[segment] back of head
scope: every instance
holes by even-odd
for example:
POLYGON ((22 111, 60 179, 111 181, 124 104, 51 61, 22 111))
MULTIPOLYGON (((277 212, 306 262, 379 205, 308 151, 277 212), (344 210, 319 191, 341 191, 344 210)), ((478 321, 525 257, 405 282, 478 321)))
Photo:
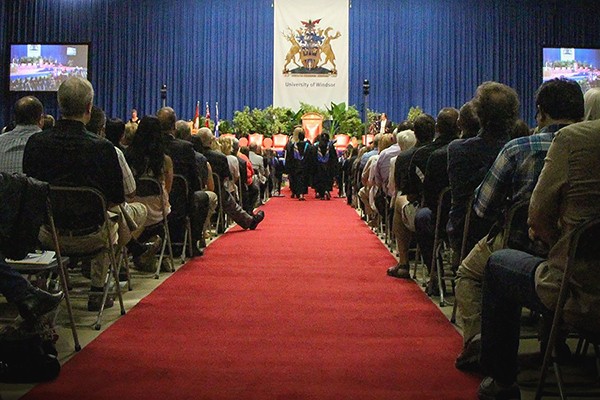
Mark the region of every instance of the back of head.
POLYGON ((219 142, 221 152, 226 155, 230 155, 233 154, 233 139, 229 137, 226 137, 222 136, 217 139, 218 144, 219 142))
POLYGON ((140 122, 131 144, 127 149, 126 156, 128 162, 137 176, 144 174, 149 167, 157 178, 162 174, 162 167, 164 163, 164 142, 161 130, 160 122, 157 117, 148 115, 143 117, 140 122))
POLYGON ((174 136, 179 139, 187 141, 191 141, 191 130, 190 123, 186 121, 182 120, 178 120, 175 124, 175 129, 174 136))
POLYGON ((86 114, 93 103, 94 94, 94 90, 90 82, 82 77, 73 76, 66 79, 60 86, 57 94, 57 98, 61 115, 65 118, 75 118, 84 116, 86 114))
POLYGON ((212 132, 209 128, 205 127, 203 127, 198 130, 197 136, 199 137, 203 147, 206 148, 211 148, 213 142, 215 138, 212 132))
POLYGON ((44 130, 52 128, 55 126, 55 120, 53 116, 49 114, 44 114, 43 117, 43 124, 42 129, 44 130))
POLYGON ((250 143, 248 147, 249 147, 249 151, 253 152, 257 154, 259 153, 258 145, 255 143, 250 143))
POLYGON ((298 141, 303 141, 305 138, 305 134, 303 130, 301 131, 299 131, 298 134, 297 139, 298 137, 298 141))
POLYGON ((459 115, 459 111, 454 108, 448 107, 442 109, 438 114, 436 124, 436 128, 440 135, 446 137, 454 137, 458 136, 459 131, 457 122, 459 115))
POLYGON ((521 119, 519 119, 516 123, 510 135, 510 138, 513 139, 521 137, 529 136, 531 133, 530 129, 526 122, 521 119))
POLYGON ((516 91, 508 86, 497 82, 488 81, 480 85, 477 89, 473 102, 477 116, 484 131, 485 132, 499 138, 504 137, 511 131, 519 115, 519 100, 516 91))
POLYGON ((413 148, 417 141, 414 131, 410 130, 403 130, 397 134, 397 142, 402 152, 403 151, 413 148))
POLYGON ((236 156, 239 150, 239 140, 236 138, 232 138, 232 154, 236 156))
POLYGON ((600 87, 590 89, 585 93, 584 98, 584 109, 585 107, 584 116, 584 120, 588 121, 600 119, 600 87))
POLYGON ((405 120, 398 124, 396 128, 397 132, 399 133, 406 130, 412 130, 414 126, 414 125, 411 121, 405 120))
POLYGON ((15 104, 15 123, 18 125, 34 125, 39 124, 43 114, 43 106, 39 99, 33 96, 25 96, 17 101, 15 104))
POLYGON ((169 107, 164 107, 159 109, 156 115, 160 122, 162 132, 170 132, 174 131, 177 118, 176 114, 173 108, 169 107))
POLYGON ((248 157, 249 155, 249 150, 248 146, 242 146, 239 148, 239 152, 243 154, 248 157))
POLYGON ((421 114, 415 119, 414 124, 414 133, 417 139, 418 143, 422 144, 429 142, 433 139, 435 132, 435 127, 436 121, 431 115, 427 114, 421 114))
POLYGON ((94 105, 92 108, 89 122, 85 125, 87 130, 100 136, 104 136, 104 130, 106 122, 106 115, 102 109, 94 105))
POLYGON ((124 135, 122 140, 122 144, 125 146, 129 146, 132 142, 135 135, 138 127, 138 123, 128 122, 125 126, 125 130, 124 135))
POLYGON ((393 140, 392 139, 393 135, 389 134, 385 134, 381 136, 378 147, 379 153, 391 146, 393 144, 393 140))
POLYGON ((106 138, 110 141, 116 146, 119 147, 125 131, 125 125, 124 121, 118 118, 113 118, 106 121, 105 134, 106 138))
POLYGON ((558 78, 544 82, 539 88, 536 93, 536 105, 540 111, 546 114, 551 118, 555 120, 569 120, 575 122, 582 121, 584 114, 584 98, 579 84, 572 80, 562 78, 558 78))
POLYGON ((302 127, 300 126, 298 126, 294 128, 292 135, 292 141, 296 141, 303 140, 304 138, 304 131, 302 127), (301 132, 302 134, 302 139, 299 139, 299 136, 301 132))
POLYGON ((478 133, 480 128, 480 124, 474 108, 473 103, 470 101, 463 105, 460 109, 457 124, 461 132, 461 138, 468 138, 476 136, 478 133))

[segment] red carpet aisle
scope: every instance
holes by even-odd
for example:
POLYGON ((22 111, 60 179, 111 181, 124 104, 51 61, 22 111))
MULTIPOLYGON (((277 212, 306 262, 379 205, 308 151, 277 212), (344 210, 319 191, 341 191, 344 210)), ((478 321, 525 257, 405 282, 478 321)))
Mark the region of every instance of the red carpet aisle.
POLYGON ((209 246, 204 257, 186 265, 65 365, 58 381, 36 387, 26 398, 31 399, 172 399, 272 399, 290 400, 311 399, 474 399, 479 379, 457 372, 452 364, 461 344, 460 337, 439 311, 414 283, 395 280, 386 276, 385 271, 395 261, 344 200, 319 201, 312 198, 303 203, 286 197, 272 199, 264 208, 267 217, 255 232, 234 229, 209 246))

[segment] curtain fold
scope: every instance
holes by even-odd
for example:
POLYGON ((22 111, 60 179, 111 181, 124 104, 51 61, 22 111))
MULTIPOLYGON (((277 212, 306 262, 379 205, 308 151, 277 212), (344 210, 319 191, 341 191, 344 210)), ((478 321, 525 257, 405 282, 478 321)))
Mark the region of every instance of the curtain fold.
MULTIPOLYGON (((262 108, 272 104, 273 23, 272 0, 120 0, 12 0, 0 2, 0 15, 9 27, 0 31, 0 55, 5 62, 9 59, 7 45, 13 42, 91 42, 90 77, 96 91, 96 103, 111 116, 127 119, 132 108, 137 108, 141 115, 155 112, 161 106, 160 87, 166 83, 168 90, 167 104, 174 107, 180 118, 193 119, 196 101, 209 102, 211 109, 219 102, 221 120, 233 118, 233 112, 246 106, 262 108)), ((523 0, 352 0, 350 12, 350 61, 349 102, 361 109, 363 104, 362 81, 368 78, 372 87, 368 105, 371 109, 388 112, 393 121, 403 120, 411 106, 418 106, 434 116, 444 106, 459 107, 472 96, 479 83, 488 80, 496 80, 514 87, 521 97, 523 118, 533 124, 534 111, 533 96, 541 81, 541 49, 544 44, 555 46, 600 47, 600 14, 595 12, 594 3, 584 0, 567 2, 523 0)), ((7 72, 4 68, 0 73, 4 88, 0 96, 1 126, 7 123, 13 103, 21 94, 7 92, 7 72)), ((49 112, 57 116, 56 94, 42 93, 40 97, 49 112)), ((315 9, 315 19, 322 16, 315 9)))

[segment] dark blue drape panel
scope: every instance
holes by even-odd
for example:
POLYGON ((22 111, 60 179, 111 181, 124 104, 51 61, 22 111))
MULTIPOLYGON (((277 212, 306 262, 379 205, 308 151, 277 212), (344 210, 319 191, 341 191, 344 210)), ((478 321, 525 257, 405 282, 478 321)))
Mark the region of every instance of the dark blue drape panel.
MULTIPOLYGON (((272 0, 9 0, 0 2, 0 14, 8 29, 0 29, 0 48, 3 64, 8 60, 7 42, 91 42, 91 80, 96 90, 96 103, 111 116, 127 118, 132 107, 142 114, 153 113, 161 106, 160 88, 163 83, 168 87, 167 103, 175 108, 181 118, 193 118, 196 101, 209 102, 214 118, 214 103, 218 100, 221 119, 232 119, 234 111, 246 106, 264 108, 272 103, 273 23, 272 0)), ((485 80, 496 80, 514 87, 521 97, 524 119, 533 124, 533 95, 541 80, 541 49, 543 45, 585 47, 600 47, 600 18, 596 1, 518 0, 351 0, 350 17, 350 103, 362 108, 362 81, 368 78, 371 84, 369 108, 388 112, 394 121, 403 120, 411 106, 419 106, 433 115, 444 106, 459 107, 472 96, 477 86, 485 80)), ((7 120, 13 103, 20 94, 7 93, 7 67, 0 71, 3 87, 0 97, 2 126, 7 120)), ((48 111, 57 115, 55 94, 39 94, 48 111)), ((315 19, 322 17, 315 9, 315 19)))

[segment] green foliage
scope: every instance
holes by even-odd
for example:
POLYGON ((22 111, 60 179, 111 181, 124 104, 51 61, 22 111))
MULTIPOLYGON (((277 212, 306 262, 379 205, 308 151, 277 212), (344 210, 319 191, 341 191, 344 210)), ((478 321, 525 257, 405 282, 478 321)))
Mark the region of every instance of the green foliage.
POLYGON ((411 107, 409 111, 407 116, 407 120, 414 123, 415 119, 419 116, 425 113, 423 111, 419 106, 414 106, 416 107, 411 107))
POLYGON ((247 105, 242 111, 235 111, 233 121, 234 131, 241 136, 246 135, 253 133, 254 126, 250 110, 247 105))
MULTIPOLYGON (((232 131, 236 133, 240 136, 257 132, 262 134, 266 137, 281 133, 290 135, 294 128, 302 123, 301 118, 305 113, 312 112, 316 112, 322 114, 325 118, 330 117, 332 120, 331 136, 337 133, 344 133, 354 136, 362 134, 362 127, 359 112, 354 106, 346 107, 345 103, 336 104, 331 102, 331 108, 326 110, 305 103, 301 103, 301 108, 296 112, 288 108, 270 106, 262 110, 256 108, 251 110, 247 107, 240 111, 235 111, 233 121, 233 126, 232 131)), ((220 126, 220 133, 230 133, 223 130, 223 121, 220 126)), ((229 121, 224 129, 230 129, 229 121)))
POLYGON ((233 127, 230 121, 226 120, 222 120, 219 124, 219 130, 220 134, 226 134, 233 133, 233 127))

